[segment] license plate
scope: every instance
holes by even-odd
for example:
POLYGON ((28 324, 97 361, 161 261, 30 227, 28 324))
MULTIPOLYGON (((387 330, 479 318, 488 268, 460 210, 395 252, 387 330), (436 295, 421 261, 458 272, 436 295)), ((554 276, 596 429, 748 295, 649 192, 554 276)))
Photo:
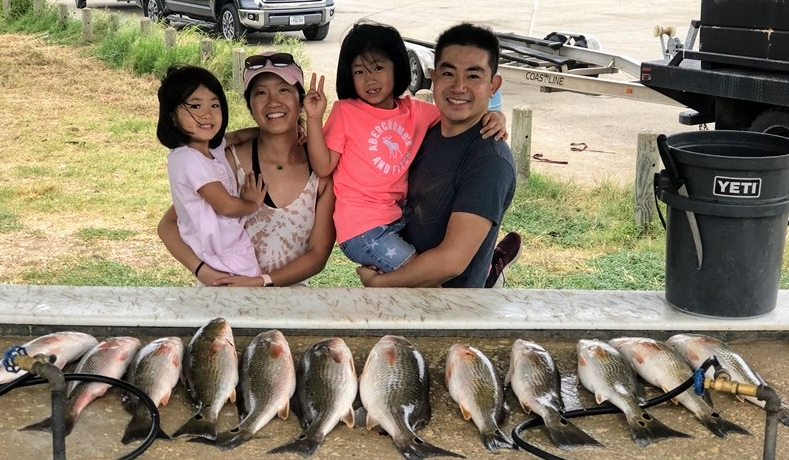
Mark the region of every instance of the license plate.
POLYGON ((305 17, 303 16, 293 16, 289 17, 289 24, 292 25, 304 25, 305 23, 305 17))

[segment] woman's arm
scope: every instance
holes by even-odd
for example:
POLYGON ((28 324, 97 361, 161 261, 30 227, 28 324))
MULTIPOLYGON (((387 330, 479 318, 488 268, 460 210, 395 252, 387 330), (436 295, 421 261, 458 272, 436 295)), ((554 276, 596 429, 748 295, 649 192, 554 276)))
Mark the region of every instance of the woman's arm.
MULTIPOLYGON (((174 207, 170 206, 161 219, 158 225, 157 230, 158 235, 168 251, 172 256, 193 274, 198 267, 203 262, 183 240, 180 235, 177 225, 177 215, 174 207)), ((226 273, 215 270, 206 264, 199 268, 197 279, 207 286, 211 286, 217 280, 227 275, 226 273)))
MULTIPOLYGON (((275 286, 290 286, 300 282, 320 272, 324 268, 333 248, 336 235, 333 220, 334 205, 335 199, 331 179, 321 179, 319 187, 314 224, 308 242, 307 250, 303 254, 284 266, 269 273, 275 286)), ((263 286, 263 279, 243 276, 227 276, 215 281, 215 284, 231 286, 263 286)))
POLYGON ((226 132, 225 137, 226 145, 228 146, 241 144, 245 142, 250 141, 258 137, 259 133, 259 127, 251 127, 249 128, 244 128, 230 132, 226 132))

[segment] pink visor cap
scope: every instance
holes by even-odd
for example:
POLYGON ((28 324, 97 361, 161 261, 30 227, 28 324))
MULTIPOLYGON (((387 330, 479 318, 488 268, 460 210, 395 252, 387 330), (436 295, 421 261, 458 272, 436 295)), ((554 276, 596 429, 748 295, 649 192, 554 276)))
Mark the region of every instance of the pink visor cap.
POLYGON ((263 73, 272 73, 280 77, 287 83, 291 85, 299 84, 304 89, 303 74, 301 69, 290 54, 278 52, 268 52, 258 55, 254 55, 247 58, 245 62, 244 81, 244 90, 246 91, 254 78, 263 73))

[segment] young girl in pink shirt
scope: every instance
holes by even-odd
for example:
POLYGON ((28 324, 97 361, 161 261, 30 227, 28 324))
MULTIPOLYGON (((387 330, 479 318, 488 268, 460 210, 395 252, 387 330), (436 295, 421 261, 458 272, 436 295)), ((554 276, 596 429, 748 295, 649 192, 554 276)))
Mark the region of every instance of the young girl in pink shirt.
POLYGON ((244 228, 245 217, 258 209, 266 197, 263 183, 250 175, 239 194, 233 173, 225 154, 225 133, 228 122, 228 104, 220 82, 209 70, 193 66, 176 66, 168 69, 158 92, 160 108, 156 135, 164 146, 172 149, 168 156, 167 166, 173 203, 177 214, 177 225, 181 237, 202 261, 194 271, 196 278, 204 264, 220 271, 235 275, 260 276, 260 271, 252 244, 244 228))
MULTIPOLYGON (((399 232, 405 225, 402 208, 407 192, 408 170, 429 128, 438 123, 440 115, 434 104, 402 96, 410 83, 410 71, 406 47, 398 31, 394 27, 361 21, 355 24, 342 43, 338 63, 336 87, 338 97, 324 127, 322 121, 327 106, 322 77, 316 88, 314 74, 304 103, 307 115, 309 158, 314 171, 323 178, 333 173, 335 194, 337 198, 334 216, 338 244, 346 256, 360 265, 373 266, 384 272, 393 271, 405 264, 415 253, 414 247, 400 237, 399 232)), ((504 115, 497 111, 483 120, 488 136, 504 134, 504 115), (500 122, 501 129, 492 129, 493 121, 500 122)))

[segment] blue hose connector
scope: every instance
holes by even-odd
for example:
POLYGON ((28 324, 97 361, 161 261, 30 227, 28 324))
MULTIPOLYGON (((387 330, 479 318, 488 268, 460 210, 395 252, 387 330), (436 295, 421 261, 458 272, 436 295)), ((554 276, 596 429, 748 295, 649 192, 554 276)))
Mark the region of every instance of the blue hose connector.
POLYGON ((17 356, 28 356, 27 350, 23 346, 19 346, 15 345, 10 348, 4 355, 2 363, 6 371, 13 373, 18 373, 21 368, 15 364, 17 356))
POLYGON ((704 384, 705 380, 705 371, 701 369, 694 370, 694 390, 697 395, 703 396, 705 392, 704 384))

